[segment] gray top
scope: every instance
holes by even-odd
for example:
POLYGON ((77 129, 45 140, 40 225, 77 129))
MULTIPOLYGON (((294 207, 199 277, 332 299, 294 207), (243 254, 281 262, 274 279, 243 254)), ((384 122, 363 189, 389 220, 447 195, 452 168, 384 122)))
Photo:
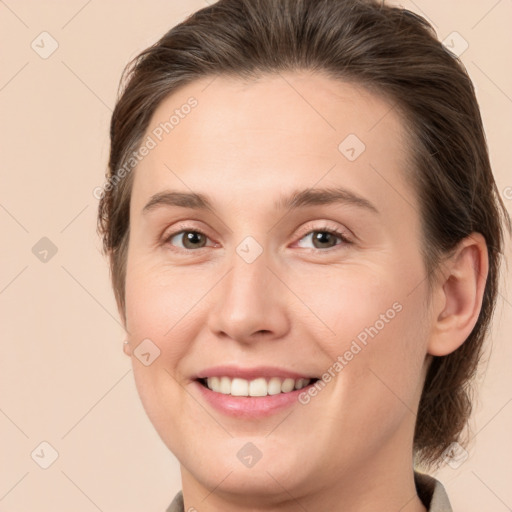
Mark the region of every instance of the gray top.
MULTIPOLYGON (((445 490, 441 482, 426 474, 415 472, 414 477, 416 487, 418 495, 429 512, 453 512, 445 490)), ((182 491, 179 491, 170 505, 165 512, 185 512, 182 491)))

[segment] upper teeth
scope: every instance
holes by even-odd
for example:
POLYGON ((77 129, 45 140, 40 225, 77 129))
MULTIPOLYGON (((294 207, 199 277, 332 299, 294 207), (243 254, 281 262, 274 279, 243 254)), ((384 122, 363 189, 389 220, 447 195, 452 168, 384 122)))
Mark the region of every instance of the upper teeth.
POLYGON ((235 396, 260 396, 273 395, 290 392, 296 389, 301 389, 310 383, 310 379, 297 379, 287 378, 283 379, 275 377, 269 379, 267 383, 267 378, 259 378, 249 381, 245 379, 225 377, 208 377, 206 381, 208 388, 213 391, 225 394, 229 394, 235 396))

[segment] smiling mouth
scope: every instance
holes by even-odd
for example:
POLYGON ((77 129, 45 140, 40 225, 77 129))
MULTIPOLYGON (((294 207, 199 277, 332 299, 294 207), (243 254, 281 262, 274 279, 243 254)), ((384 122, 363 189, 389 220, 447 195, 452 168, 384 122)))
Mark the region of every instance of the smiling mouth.
POLYGON ((200 384, 214 392, 237 397, 264 397, 270 395, 275 395, 284 394, 303 389, 319 380, 318 378, 298 378, 300 379, 274 377, 270 378, 261 377, 252 380, 248 380, 240 378, 231 378, 226 376, 218 377, 198 378, 197 380, 200 384))

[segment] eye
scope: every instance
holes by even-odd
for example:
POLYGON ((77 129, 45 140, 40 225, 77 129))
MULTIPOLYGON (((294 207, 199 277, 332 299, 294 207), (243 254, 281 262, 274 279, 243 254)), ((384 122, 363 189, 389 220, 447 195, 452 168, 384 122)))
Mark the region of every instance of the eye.
MULTIPOLYGON (((310 240, 313 244, 313 249, 316 250, 329 249, 338 245, 349 244, 350 242, 345 234, 335 229, 325 227, 318 229, 312 230, 299 240, 299 245, 302 240, 310 240), (341 243, 336 243, 336 239, 341 240, 341 243)), ((301 245, 299 246, 303 247, 305 246, 301 245)))
POLYGON ((196 230, 183 230, 171 234, 167 237, 165 242, 171 245, 176 246, 176 241, 178 241, 178 247, 182 249, 189 250, 199 249, 206 246, 206 241, 208 238, 205 234, 200 231, 196 230))
MULTIPOLYGON (((304 236, 300 239, 298 243, 301 248, 305 246, 300 243, 306 240, 313 242, 313 251, 327 252, 322 249, 329 249, 338 245, 350 244, 351 242, 344 233, 334 228, 322 227, 322 228, 311 230, 304 236), (340 240, 340 243, 336 243, 336 239, 340 240)), ((174 232, 165 237, 164 243, 185 250, 195 250, 207 247, 208 236, 196 229, 181 229, 180 231, 174 232)))

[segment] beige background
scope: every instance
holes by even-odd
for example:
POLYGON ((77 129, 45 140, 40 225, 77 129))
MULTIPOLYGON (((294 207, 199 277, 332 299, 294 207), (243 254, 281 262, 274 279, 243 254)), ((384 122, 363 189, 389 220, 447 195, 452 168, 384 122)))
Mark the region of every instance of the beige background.
MULTIPOLYGON (((0 0, 0 66, 1 152, 0 224, 2 231, 0 274, 1 338, 0 379, 0 511, 34 512, 163 511, 180 487, 179 464, 158 437, 143 410, 135 388, 129 359, 122 352, 123 335, 109 283, 107 266, 95 230, 97 203, 91 192, 102 183, 109 150, 108 126, 122 69, 129 60, 190 13, 206 5, 205 0, 153 0, 148 2, 84 0, 39 2, 0 0), (50 461, 51 449, 39 444, 46 440, 59 454, 48 470, 39 466, 50 461), (46 60, 39 55, 52 49, 50 36, 39 36, 46 30, 59 46, 46 60), (53 256, 47 241, 39 242, 44 236, 51 240, 58 252, 53 256)), ((510 0, 434 1, 405 1, 401 4, 431 19, 442 41, 455 30, 470 44, 461 57, 477 87, 496 178, 510 212, 512 210, 511 144, 512 80, 510 62, 512 7, 510 0)), ((456 512, 511 511, 512 407, 511 365, 512 299, 510 292, 503 287, 492 333, 493 344, 473 421, 474 434, 468 460, 457 468, 447 466, 436 475, 445 484, 456 512)))

